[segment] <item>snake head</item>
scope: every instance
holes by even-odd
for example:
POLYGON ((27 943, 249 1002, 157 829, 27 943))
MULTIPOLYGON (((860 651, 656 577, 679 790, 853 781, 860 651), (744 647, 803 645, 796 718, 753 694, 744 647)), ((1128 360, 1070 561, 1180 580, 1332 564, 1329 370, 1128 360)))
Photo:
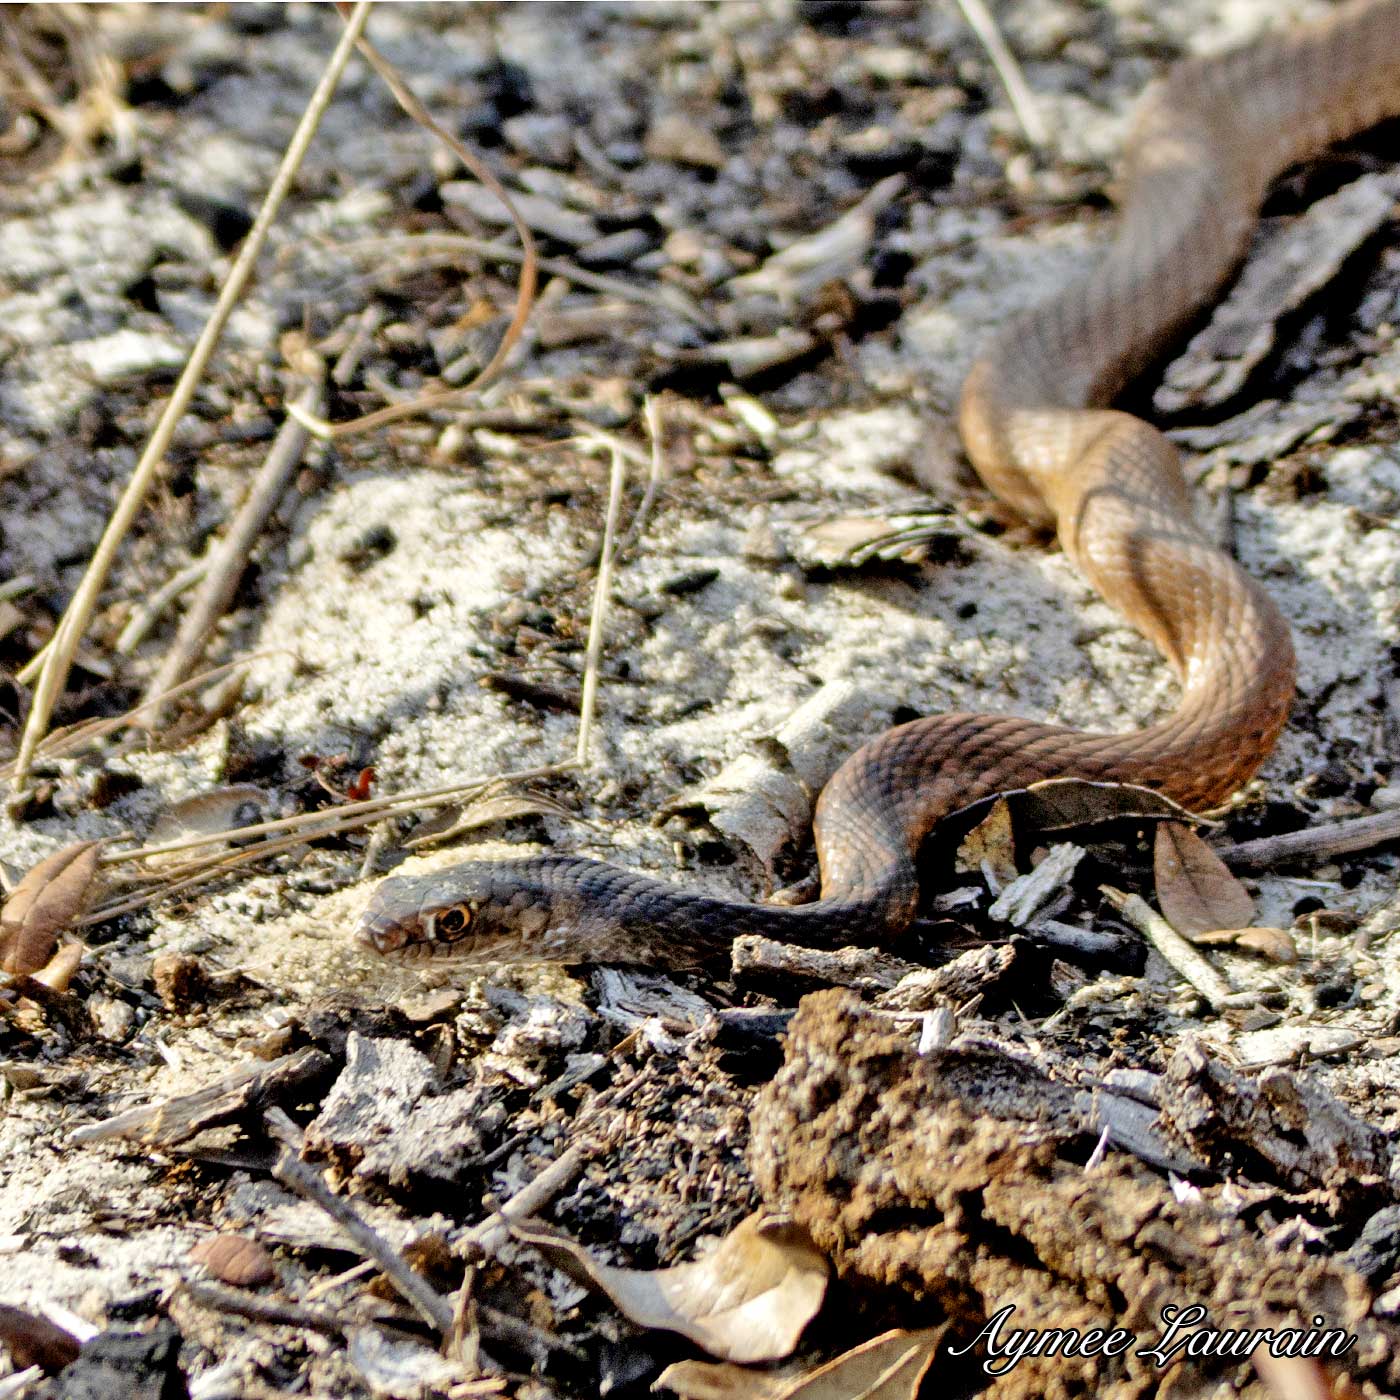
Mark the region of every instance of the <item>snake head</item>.
POLYGON ((567 959, 565 929, 554 925, 552 895, 536 861, 468 862, 426 875, 389 877, 376 888, 360 919, 354 938, 359 946, 389 960, 408 965, 450 963, 463 966, 567 959))

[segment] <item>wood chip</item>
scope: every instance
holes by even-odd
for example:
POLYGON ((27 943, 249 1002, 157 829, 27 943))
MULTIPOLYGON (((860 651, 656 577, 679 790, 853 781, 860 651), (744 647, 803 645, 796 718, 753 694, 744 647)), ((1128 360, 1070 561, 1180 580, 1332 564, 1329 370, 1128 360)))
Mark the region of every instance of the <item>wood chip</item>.
POLYGON ((1015 879, 1004 889, 988 910, 988 917, 1018 926, 1026 926, 1038 910, 1067 885, 1085 852, 1082 847, 1063 843, 1053 846, 1032 872, 1015 879))

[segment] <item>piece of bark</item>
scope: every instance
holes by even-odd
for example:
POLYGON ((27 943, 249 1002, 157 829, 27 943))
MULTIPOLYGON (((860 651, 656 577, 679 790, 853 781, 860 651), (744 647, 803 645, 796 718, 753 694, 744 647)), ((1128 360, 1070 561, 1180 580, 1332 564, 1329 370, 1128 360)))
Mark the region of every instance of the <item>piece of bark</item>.
POLYGON ((999 944, 975 948, 961 954, 945 965, 935 969, 920 969, 905 976, 893 987, 878 998, 878 1006, 894 1011, 927 1011, 946 1003, 956 1005, 964 1003, 1008 975, 1017 962, 1018 950, 1015 944, 999 944))
POLYGON ((1389 171, 1363 175, 1337 192, 1316 202, 1281 234, 1274 236, 1249 260, 1231 293, 1216 308, 1209 323, 1166 370, 1152 401, 1163 414, 1217 407, 1239 393, 1251 373, 1274 348, 1278 323, 1332 281, 1347 258, 1393 216, 1395 201, 1400 195, 1400 172, 1389 171))
POLYGON ((851 739, 886 728, 892 714, 888 702, 849 682, 835 682, 822 687, 769 735, 756 742, 754 751, 735 760, 702 787, 679 795, 664 805, 662 815, 703 816, 722 835, 748 849, 771 878, 778 855, 809 830, 815 796, 849 752, 851 739))
POLYGON ((1058 892, 1066 887, 1085 852, 1083 848, 1066 843, 1054 845, 1033 870, 1013 880, 1000 894, 988 910, 989 918, 1024 927, 1042 907, 1058 892))
POLYGON ((1174 1053, 1164 1076, 1162 1107, 1163 1127, 1175 1140, 1190 1146, 1199 1156, 1221 1164, 1251 1156, 1270 1163, 1286 1186, 1298 1191, 1318 1185, 1340 1193, 1378 1194, 1391 1175, 1393 1155, 1385 1134, 1356 1116, 1312 1078, 1272 1067, 1254 1079, 1209 1056, 1199 1044, 1188 1044, 1174 1053))
POLYGON ((917 966, 871 948, 851 947, 829 950, 809 948, 754 935, 743 935, 736 939, 731 951, 731 971, 735 978, 776 981, 803 990, 824 986, 846 986, 868 991, 882 991, 892 988, 908 975, 921 970, 917 966))
POLYGON ((336 1161, 348 1175, 402 1185, 417 1177, 455 1183, 480 1163, 490 1135, 504 1126, 505 1114, 498 1093, 481 1085, 439 1094, 440 1076, 425 1056, 402 1040, 372 1039, 353 1032, 348 1036, 345 1066, 324 1101, 320 1112, 305 1129, 307 1149, 336 1161))
POLYGON ((207 1129, 255 1117, 271 1104, 304 1101, 331 1072, 335 1062, 322 1051, 308 1047, 273 1061, 251 1063, 197 1091, 137 1108, 72 1132, 68 1139, 76 1144, 127 1137, 153 1147, 167 1147, 182 1143, 207 1129))

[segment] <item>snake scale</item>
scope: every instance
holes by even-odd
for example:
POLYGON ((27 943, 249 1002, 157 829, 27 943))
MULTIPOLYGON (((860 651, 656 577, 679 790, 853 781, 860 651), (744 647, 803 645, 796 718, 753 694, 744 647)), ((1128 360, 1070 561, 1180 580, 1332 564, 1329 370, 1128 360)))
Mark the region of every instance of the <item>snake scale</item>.
POLYGON ((429 875, 393 877, 379 885, 361 921, 358 940, 378 953, 406 962, 615 961, 685 965, 715 954, 743 932, 808 943, 887 941, 912 921, 919 895, 914 857, 942 816, 987 796, 1054 776, 1137 783, 1195 808, 1221 802, 1248 779, 1270 752, 1287 717, 1294 690, 1294 658, 1287 624, 1266 594, 1197 526, 1177 452, 1152 425, 1106 405, 1160 355, 1232 272, 1243 253, 1269 182, 1287 166, 1400 110, 1400 0, 1366 0, 1339 7, 1321 21, 1221 55, 1181 62, 1142 101, 1129 143, 1121 213, 1114 242, 1083 276, 996 334, 967 375, 959 414, 964 447, 985 484, 1026 519, 1055 528, 1063 548, 1096 589, 1155 644, 1180 679, 1180 702, 1168 719, 1135 732, 1099 735, 1003 715, 947 713, 914 720, 880 734, 848 759, 822 791, 813 821, 822 888, 818 900, 795 908, 722 900, 583 858, 552 856, 458 865, 429 875))

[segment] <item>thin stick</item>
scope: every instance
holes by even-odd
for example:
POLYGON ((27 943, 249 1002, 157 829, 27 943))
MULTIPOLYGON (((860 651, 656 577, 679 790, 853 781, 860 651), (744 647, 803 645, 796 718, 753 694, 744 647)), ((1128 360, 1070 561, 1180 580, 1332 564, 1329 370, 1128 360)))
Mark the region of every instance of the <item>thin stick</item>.
POLYGON ((1048 132, 1039 112, 1038 105, 1015 59, 1008 48, 983 0, 958 0, 958 4, 970 26, 984 47, 1005 88, 1014 113, 1028 141, 1036 148, 1042 148, 1048 141, 1048 132))
POLYGON ((1137 895, 1128 894, 1109 886, 1100 886, 1101 893, 1125 919, 1145 935, 1163 958, 1217 1011, 1239 1004, 1239 997, 1216 969, 1159 914, 1137 895))
POLYGON ((20 679, 27 682, 37 673, 34 694, 14 766, 14 788, 23 790, 38 743, 47 731, 54 705, 65 683, 75 655, 121 543, 131 527, 155 479, 178 424, 187 409, 225 325, 245 287, 268 234, 364 28, 370 9, 370 0, 358 0, 346 28, 306 108, 255 221, 229 273, 215 307, 199 337, 124 492, 105 529, 87 569, 47 649, 21 672, 20 679))
POLYGON ((621 500, 626 478, 626 467, 623 454, 614 448, 612 452, 609 495, 586 651, 575 762, 580 766, 587 765, 596 701, 598 671, 615 554, 614 547, 621 500))
MULTIPOLYGON (((221 832, 207 833, 147 847, 105 852, 103 864, 115 864, 220 843, 276 832, 293 831, 321 822, 327 834, 344 828, 339 824, 346 817, 378 816, 415 810, 420 807, 439 804, 445 800, 504 781, 521 781, 558 774, 575 766, 574 759, 561 762, 399 795, 365 800, 336 807, 330 815, 324 812, 305 813, 221 832)), ((323 832, 318 829, 302 835, 299 839, 310 839, 323 832)))
MULTIPOLYGON (((208 554, 203 582, 181 621, 174 641, 166 652, 145 694, 148 701, 173 687, 191 668, 216 624, 231 603, 253 547, 302 459, 310 436, 302 424, 289 416, 282 424, 244 500, 224 534, 208 554)), ((324 365, 316 381, 305 388, 298 402, 310 412, 318 412, 325 402, 324 365)), ((149 722, 157 723, 161 707, 155 706, 149 722)))
POLYGON ((461 1245, 475 1248, 486 1254, 492 1254, 508 1239, 510 1222, 536 1215, 576 1178, 588 1161, 599 1149, 595 1145, 576 1142, 537 1176, 482 1222, 465 1232, 461 1239, 461 1245))
POLYGON ((197 1305, 242 1317, 248 1320, 318 1332, 334 1337, 343 1337, 346 1323, 333 1313, 298 1305, 279 1302, 242 1290, 206 1282, 186 1282, 183 1287, 184 1294, 197 1305))
POLYGON ((283 1147, 272 1175, 284 1185, 318 1206, 340 1226, 363 1254, 373 1259, 399 1292, 429 1324, 443 1335, 449 1334, 453 1321, 452 1305, 408 1265, 400 1253, 362 1218, 345 1199, 332 1194, 322 1175, 302 1162, 291 1148, 283 1147))
POLYGON ((1389 841, 1400 839, 1400 809, 1252 840, 1232 845, 1211 848, 1229 865, 1240 870, 1263 869, 1283 862, 1308 857, 1324 859, 1337 855, 1366 850, 1389 841))

